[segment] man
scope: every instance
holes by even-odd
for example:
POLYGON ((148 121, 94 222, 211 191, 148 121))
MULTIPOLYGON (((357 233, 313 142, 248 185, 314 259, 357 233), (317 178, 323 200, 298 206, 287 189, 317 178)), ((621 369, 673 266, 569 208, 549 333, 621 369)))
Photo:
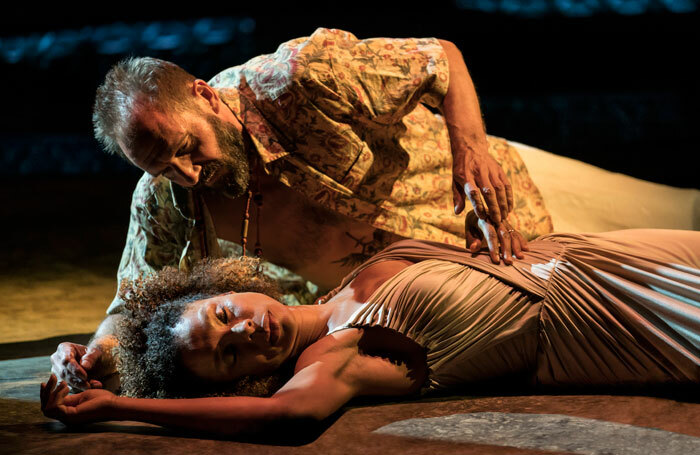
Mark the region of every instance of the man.
MULTIPOLYGON (((185 268, 201 257, 222 255, 221 240, 246 242, 253 237, 266 260, 289 269, 327 290, 333 287, 358 264, 393 241, 408 237, 465 245, 476 251, 482 243, 465 225, 466 196, 474 208, 494 262, 511 263, 511 254, 520 255, 526 241, 504 221, 515 205, 511 187, 503 170, 490 154, 507 149, 507 143, 486 136, 475 91, 460 51, 450 42, 434 39, 374 39, 361 41, 348 32, 319 28, 312 36, 283 43, 274 54, 259 56, 243 65, 225 70, 206 84, 173 64, 154 59, 131 59, 114 66, 98 90, 93 119, 96 135, 109 151, 120 154, 146 172, 134 194, 129 235, 119 271, 120 281, 172 264, 185 268), (240 225, 251 225, 251 236, 241 236, 240 225)), ((63 343, 52 358, 55 373, 76 388, 101 386, 95 362, 106 360, 121 302, 115 299, 89 347, 63 343)), ((551 230, 545 219, 542 230, 531 235, 551 230)))

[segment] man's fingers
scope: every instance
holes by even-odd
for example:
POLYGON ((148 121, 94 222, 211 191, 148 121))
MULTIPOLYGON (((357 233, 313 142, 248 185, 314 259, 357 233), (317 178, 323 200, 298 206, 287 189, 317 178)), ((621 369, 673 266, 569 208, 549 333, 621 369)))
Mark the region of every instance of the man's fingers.
POLYGON ((76 361, 72 361, 71 363, 66 366, 60 378, 67 382, 72 386, 82 389, 89 389, 88 376, 86 372, 76 361))
POLYGON ((466 234, 466 247, 469 251, 473 253, 477 253, 481 249, 482 243, 480 237, 471 232, 468 228, 466 234))
POLYGON ((498 252, 498 237, 496 232, 493 226, 489 223, 483 220, 479 220, 478 224, 481 231, 482 231, 483 235, 488 247, 491 259, 494 264, 499 264, 500 262, 498 252))
POLYGON ((51 371, 59 379, 66 382, 71 386, 79 390, 82 390, 90 388, 87 378, 83 379, 77 375, 78 368, 80 368, 74 360, 74 364, 71 368, 67 367, 59 369, 54 366, 51 371))
POLYGON ((487 213, 484 206, 479 188, 474 181, 470 181, 465 184, 464 189, 466 195, 469 199, 478 218, 483 219, 487 219, 487 213))
POLYGON ((494 189, 496 194, 497 202, 500 210, 500 214, 504 219, 508 215, 509 211, 508 204, 506 188, 505 184, 501 180, 497 185, 494 181, 494 189))
POLYGON ((81 360, 81 364, 84 369, 87 370, 91 369, 95 364, 97 360, 102 354, 101 350, 97 348, 93 347, 89 347, 84 355, 81 360))
POLYGON ((469 251, 473 253, 477 253, 481 250, 482 246, 482 240, 480 239, 475 239, 470 243, 469 247, 469 251))
POLYGON ((522 251, 530 251, 529 249, 529 245, 527 240, 520 232, 516 231, 517 235, 518 234, 520 242, 520 247, 522 251))
POLYGON ((454 211, 455 215, 459 214, 464 210, 465 206, 465 196, 462 187, 455 181, 452 188, 453 192, 454 211))
POLYGON ((84 381, 87 380, 88 375, 84 368, 76 361, 71 361, 65 368, 71 375, 76 377, 84 381))
POLYGON ((89 381, 90 388, 96 389, 100 389, 104 387, 102 383, 98 380, 94 380, 94 379, 89 381))
POLYGON ((514 200, 512 188, 506 177, 505 179, 505 185, 506 197, 508 208, 508 213, 512 212, 514 209, 514 200))
POLYGON ((485 201, 488 208, 489 216, 493 222, 493 223, 497 225, 501 222, 501 212, 499 207, 499 203, 496 191, 489 180, 485 180, 487 181, 482 181, 481 188, 481 193, 485 201))
POLYGON ((512 243, 511 238, 511 234, 505 226, 501 225, 498 229, 498 233, 500 244, 500 248, 501 254, 505 264, 512 265, 512 251, 511 247, 512 243))
POLYGON ((519 259, 523 259, 524 257, 521 246, 522 241, 522 237, 517 231, 513 230, 511 233, 512 245, 513 254, 519 259))

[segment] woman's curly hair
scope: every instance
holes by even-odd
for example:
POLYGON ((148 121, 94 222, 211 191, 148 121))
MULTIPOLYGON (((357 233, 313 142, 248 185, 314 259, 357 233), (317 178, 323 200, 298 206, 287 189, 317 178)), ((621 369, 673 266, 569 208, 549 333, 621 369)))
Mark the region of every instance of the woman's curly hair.
POLYGON ((169 398, 203 396, 244 395, 267 396, 280 387, 289 374, 279 371, 271 376, 260 378, 246 377, 231 384, 207 383, 198 379, 181 365, 178 347, 172 328, 176 325, 189 303, 229 292, 258 292, 279 300, 281 293, 276 284, 262 273, 258 259, 244 257, 233 259, 204 260, 187 272, 168 266, 152 275, 122 282, 118 295, 124 302, 126 311, 117 328, 116 335, 119 343, 116 348, 117 364, 120 375, 120 393, 127 396, 147 398, 169 398))

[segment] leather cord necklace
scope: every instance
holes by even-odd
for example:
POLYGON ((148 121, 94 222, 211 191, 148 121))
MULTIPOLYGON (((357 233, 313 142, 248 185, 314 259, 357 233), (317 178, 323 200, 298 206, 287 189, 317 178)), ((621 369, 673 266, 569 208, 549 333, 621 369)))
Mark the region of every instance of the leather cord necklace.
POLYGON ((263 203, 263 196, 261 192, 260 185, 259 171, 256 165, 255 172, 255 179, 249 186, 246 196, 246 200, 243 220, 241 230, 241 236, 242 256, 246 256, 246 249, 247 245, 250 220, 250 205, 252 199, 256 206, 256 242, 254 248, 254 256, 260 258, 263 254, 261 243, 260 227, 261 225, 261 215, 263 203), (251 186, 255 186, 255 193, 251 188, 251 186))

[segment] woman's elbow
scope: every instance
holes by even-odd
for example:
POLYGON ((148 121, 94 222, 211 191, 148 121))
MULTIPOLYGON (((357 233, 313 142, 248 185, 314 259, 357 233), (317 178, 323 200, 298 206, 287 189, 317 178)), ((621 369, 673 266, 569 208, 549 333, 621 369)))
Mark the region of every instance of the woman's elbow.
POLYGON ((280 404, 279 409, 280 413, 279 420, 283 420, 289 422, 318 423, 324 420, 334 412, 326 406, 321 405, 317 402, 300 402, 296 400, 280 400, 280 404))

